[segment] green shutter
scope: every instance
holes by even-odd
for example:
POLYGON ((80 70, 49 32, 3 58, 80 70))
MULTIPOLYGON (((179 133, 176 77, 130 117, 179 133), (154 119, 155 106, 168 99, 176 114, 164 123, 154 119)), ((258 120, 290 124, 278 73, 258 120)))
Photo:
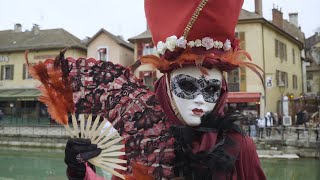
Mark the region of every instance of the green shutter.
POLYGON ((14 65, 10 65, 11 74, 10 75, 10 80, 13 80, 14 79, 13 75, 14 77, 14 65))
POLYGON ((279 49, 278 45, 279 47, 278 41, 279 40, 275 39, 275 57, 278 57, 279 53, 278 49, 279 49))
POLYGON ((1 72, 0 80, 3 80, 3 75, 4 69, 4 65, 1 65, 1 69, 0 74, 1 72))
POLYGON ((22 77, 24 81, 26 78, 26 64, 23 64, 23 72, 22 76, 24 77, 22 77))

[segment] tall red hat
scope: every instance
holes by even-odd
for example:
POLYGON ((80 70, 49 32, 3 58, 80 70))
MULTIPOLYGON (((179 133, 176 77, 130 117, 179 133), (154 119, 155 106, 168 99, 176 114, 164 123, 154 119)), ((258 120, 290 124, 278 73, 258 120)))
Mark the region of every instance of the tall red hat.
MULTIPOLYGON (((163 0, 145 0, 145 11, 147 22, 151 32, 154 44, 159 44, 158 52, 163 55, 165 50, 171 49, 174 47, 166 47, 168 37, 176 36, 178 40, 181 37, 187 45, 185 46, 198 47, 203 47, 207 50, 211 49, 231 50, 231 45, 235 47, 234 41, 235 37, 235 29, 241 9, 243 4, 243 0, 167 0, 165 4, 163 0), (194 44, 195 40, 200 40, 198 43, 194 44)), ((175 43, 177 47, 183 47, 184 44, 175 43)), ((172 41, 175 41, 175 38, 171 38, 172 41)))

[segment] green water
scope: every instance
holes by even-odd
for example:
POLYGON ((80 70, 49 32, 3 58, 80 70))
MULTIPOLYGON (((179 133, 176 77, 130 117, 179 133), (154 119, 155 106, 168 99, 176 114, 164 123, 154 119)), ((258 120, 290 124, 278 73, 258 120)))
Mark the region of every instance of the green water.
MULTIPOLYGON (((66 180, 65 172, 66 166, 63 161, 64 154, 63 150, 37 149, 6 148, 5 148, 0 146, 0 180, 66 180)), ((262 166, 268 179, 275 180, 320 180, 320 161, 315 159, 282 160, 280 159, 261 159, 262 166)))

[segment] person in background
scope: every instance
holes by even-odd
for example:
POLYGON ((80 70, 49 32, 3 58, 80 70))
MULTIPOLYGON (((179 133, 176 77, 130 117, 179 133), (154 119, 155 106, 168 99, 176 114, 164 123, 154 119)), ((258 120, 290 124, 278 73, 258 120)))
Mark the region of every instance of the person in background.
POLYGON ((314 132, 315 132, 316 137, 316 141, 320 140, 319 139, 320 125, 319 121, 318 123, 316 123, 314 132))
POLYGON ((267 112, 265 118, 264 117, 265 121, 266 133, 266 138, 270 138, 271 136, 272 129, 273 123, 273 119, 270 112, 267 112))
POLYGON ((2 120, 4 116, 4 114, 0 108, 0 120, 2 120))
POLYGON ((257 119, 258 133, 258 137, 261 138, 265 138, 263 136, 264 130, 266 126, 265 118, 259 118, 257 119))

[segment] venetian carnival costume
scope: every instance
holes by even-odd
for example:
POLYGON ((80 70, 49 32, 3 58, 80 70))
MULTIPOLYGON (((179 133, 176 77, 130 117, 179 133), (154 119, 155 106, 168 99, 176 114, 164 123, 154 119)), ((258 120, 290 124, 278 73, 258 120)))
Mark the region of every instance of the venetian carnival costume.
MULTIPOLYGON (((261 167, 252 139, 246 135, 233 121, 246 118, 238 114, 224 114, 223 110, 228 93, 227 84, 222 74, 239 67, 246 67, 252 70, 262 79, 259 67, 252 63, 243 61, 244 56, 251 59, 249 55, 240 49, 238 41, 235 37, 235 28, 243 2, 242 0, 145 0, 145 9, 147 21, 156 47, 157 55, 142 56, 135 64, 128 68, 113 64, 109 62, 97 61, 93 59, 80 59, 64 58, 62 53, 54 60, 48 60, 43 64, 30 66, 30 73, 44 85, 40 88, 44 94, 40 100, 46 103, 53 118, 68 121, 68 113, 87 114, 104 117, 123 139, 124 149, 124 155, 119 157, 125 161, 117 161, 127 168, 123 169, 115 165, 106 164, 115 168, 116 172, 109 170, 115 175, 113 179, 121 178, 128 179, 203 179, 262 180, 266 179, 261 167), (142 64, 152 64, 164 74, 155 84, 155 93, 151 92, 139 80, 134 77, 133 71, 142 64)), ((87 162, 102 154, 100 146, 89 140, 73 138, 67 142, 65 162, 68 166, 67 173, 69 179, 92 179, 97 178, 87 172, 93 167, 87 162)))

